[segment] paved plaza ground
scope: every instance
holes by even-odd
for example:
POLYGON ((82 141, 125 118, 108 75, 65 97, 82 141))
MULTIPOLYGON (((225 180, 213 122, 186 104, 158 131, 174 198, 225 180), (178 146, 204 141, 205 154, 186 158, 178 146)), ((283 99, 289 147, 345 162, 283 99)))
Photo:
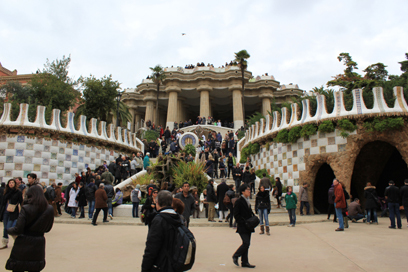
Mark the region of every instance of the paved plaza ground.
MULTIPOLYGON (((271 228, 271 236, 257 234, 259 227, 253 235, 249 255, 250 262, 256 265, 255 271, 407 271, 407 265, 405 261, 407 255, 408 229, 403 219, 403 230, 388 229, 389 218, 379 218, 379 225, 369 225, 362 223, 351 223, 350 228, 343 232, 333 231, 339 225, 330 221, 315 223, 299 224, 294 228, 289 228, 285 226, 275 226, 271 228)), ((115 218, 111 223, 100 223, 94 228, 87 219, 85 224, 78 224, 56 223, 50 233, 46 234, 47 244, 47 267, 42 271, 140 271, 141 264, 148 227, 136 225, 113 224, 120 219, 115 218)), ((240 239, 233 229, 226 227, 197 226, 190 226, 197 240, 197 248, 196 261, 192 271, 241 271, 249 269, 233 266, 231 255, 240 244, 240 239)), ((0 260, 3 268, 11 248, 12 242, 7 249, 0 251, 0 260)), ((72 219, 70 223, 78 223, 83 220, 72 219)), ((311 221, 314 216, 304 217, 311 221)))

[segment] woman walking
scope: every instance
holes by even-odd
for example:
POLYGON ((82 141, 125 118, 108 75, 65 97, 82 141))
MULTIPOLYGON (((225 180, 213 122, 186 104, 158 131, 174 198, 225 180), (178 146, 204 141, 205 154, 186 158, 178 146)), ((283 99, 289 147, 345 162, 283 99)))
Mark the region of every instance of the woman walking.
POLYGON ((264 234, 264 225, 266 229, 266 233, 269 237, 270 234, 269 223, 268 215, 270 212, 270 203, 269 192, 265 190, 264 186, 261 186, 256 196, 255 210, 258 215, 259 213, 260 221, 260 233, 258 234, 264 234), (263 221, 265 220, 265 226, 263 222, 263 221))
POLYGON ((79 191, 76 183, 72 183, 72 187, 70 191, 69 192, 69 200, 68 207, 72 208, 71 209, 71 218, 75 219, 76 217, 76 213, 78 206, 78 202, 76 199, 77 195, 79 191))
POLYGON ((20 211, 19 205, 22 205, 23 200, 21 191, 16 187, 16 183, 14 179, 10 179, 7 183, 4 192, 2 203, 0 203, 0 220, 3 221, 4 230, 3 231, 2 243, 0 249, 7 248, 8 242, 8 235, 7 230, 15 226, 19 215, 19 209, 20 211))
POLYGON ((76 197, 77 203, 80 210, 80 215, 78 218, 80 219, 85 218, 85 213, 84 215, 85 210, 85 206, 87 206, 87 202, 85 189, 84 184, 83 182, 80 182, 79 187, 78 193, 76 197))
POLYGON ((290 221, 290 225, 287 226, 289 227, 295 227, 296 221, 296 211, 297 197, 295 193, 293 193, 293 189, 292 186, 288 186, 287 188, 287 192, 285 196, 286 208, 288 212, 290 221))
POLYGON ((32 186, 26 193, 28 204, 23 206, 22 208, 15 227, 8 229, 8 234, 10 235, 17 236, 6 264, 6 269, 16 271, 41 271, 45 266, 45 242, 44 233, 49 232, 53 226, 54 218, 54 210, 52 206, 48 204, 42 189, 38 186, 32 186))
POLYGON ((150 224, 156 214, 157 210, 156 209, 156 200, 158 192, 155 188, 152 193, 152 196, 148 197, 147 198, 145 203, 142 207, 142 215, 141 215, 144 219, 144 223, 150 227, 150 224))

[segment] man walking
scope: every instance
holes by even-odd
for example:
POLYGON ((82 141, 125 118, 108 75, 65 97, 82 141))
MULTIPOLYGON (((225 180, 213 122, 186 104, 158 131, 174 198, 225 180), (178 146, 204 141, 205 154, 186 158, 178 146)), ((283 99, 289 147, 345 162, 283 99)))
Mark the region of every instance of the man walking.
POLYGON ((344 231, 344 221, 343 217, 342 210, 346 208, 346 203, 344 194, 342 186, 339 182, 337 178, 333 180, 334 189, 334 193, 335 197, 334 201, 334 205, 337 217, 339 222, 339 227, 334 231, 344 231))
POLYGON ((232 258, 235 265, 239 266, 238 262, 238 258, 241 257, 241 267, 255 268, 255 265, 249 264, 248 255, 249 248, 251 239, 251 235, 254 230, 247 227, 246 220, 250 218, 253 214, 250 203, 249 197, 251 193, 249 185, 244 184, 239 187, 240 198, 236 200, 234 207, 234 216, 237 223, 237 232, 240 236, 242 240, 241 246, 237 249, 232 258))
POLYGON ((213 179, 210 179, 206 188, 207 192, 208 211, 208 221, 213 222, 215 222, 214 218, 215 208, 215 204, 217 201, 213 185, 214 181, 213 179))
POLYGON ((182 188, 182 192, 179 193, 175 195, 175 198, 177 198, 181 200, 184 204, 184 209, 183 216, 186 223, 186 226, 188 229, 189 225, 190 217, 193 213, 195 209, 195 200, 193 196, 189 193, 190 187, 190 186, 188 182, 184 182, 182 188))
POLYGON ((237 163, 235 167, 233 169, 233 178, 235 182, 235 186, 237 193, 242 181, 242 177, 243 173, 239 163, 237 163))
POLYGON ((100 183, 99 188, 95 193, 95 206, 96 210, 93 216, 92 223, 92 225, 97 226, 97 224, 96 222, 101 209, 102 209, 104 213, 103 222, 105 223, 110 221, 107 220, 108 208, 107 201, 108 197, 105 190, 104 189, 104 184, 102 183, 100 183))
MULTIPOLYGON (((105 186, 104 184, 104 189, 106 192, 107 196, 107 200, 106 200, 108 208, 109 217, 112 219, 113 219, 112 213, 113 215, 112 199, 114 195, 115 195, 113 186, 109 183, 108 182, 105 186)), ((96 194, 95 196, 95 208, 96 206, 96 194)))
POLYGON ((400 195, 402 206, 400 207, 405 209, 404 210, 406 215, 407 221, 407 228, 408 226, 408 179, 405 179, 404 182, 404 186, 401 187, 400 191, 400 195))
POLYGON ((385 190, 385 197, 387 201, 389 210, 389 216, 391 224, 388 228, 394 229, 396 228, 395 221, 395 215, 397 218, 397 223, 398 229, 401 229, 402 227, 401 219, 400 215, 399 206, 400 208, 399 201, 399 195, 400 195, 398 187, 395 186, 395 182, 392 180, 389 181, 389 185, 385 190))
POLYGON ((164 190, 157 195, 156 207, 158 214, 153 218, 147 235, 146 246, 143 257, 141 269, 142 272, 155 271, 173 271, 170 260, 167 259, 172 255, 173 243, 177 234, 175 226, 179 226, 182 224, 179 216, 172 207, 171 208, 173 199, 171 192, 164 190))
POLYGON ((306 206, 306 214, 309 215, 310 215, 310 207, 308 199, 308 191, 307 193, 308 184, 306 183, 305 182, 301 188, 300 186, 299 196, 300 202, 301 200, 300 209, 300 214, 302 217, 303 213, 303 207, 306 206))
POLYGON ((229 189, 229 187, 226 183, 226 179, 224 178, 222 179, 221 180, 221 185, 220 183, 217 187, 217 195, 219 206, 219 210, 218 208, 219 214, 219 222, 222 222, 225 217, 225 221, 228 222, 227 220, 228 208, 223 202, 226 193, 229 189))

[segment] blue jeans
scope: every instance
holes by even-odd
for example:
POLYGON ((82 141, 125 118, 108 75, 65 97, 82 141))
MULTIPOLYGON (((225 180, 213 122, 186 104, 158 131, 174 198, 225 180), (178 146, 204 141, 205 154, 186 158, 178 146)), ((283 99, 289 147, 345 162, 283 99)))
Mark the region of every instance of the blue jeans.
POLYGON ((398 228, 401 228, 402 226, 400 214, 399 207, 399 203, 388 203, 389 212, 389 216, 391 223, 391 227, 394 228, 396 227, 395 222, 395 216, 397 216, 397 224, 398 228))
POLYGON ((3 221, 4 230, 3 233, 3 238, 4 238, 8 239, 8 235, 7 230, 10 228, 14 227, 16 225, 17 219, 15 220, 10 220, 9 217, 9 212, 5 211, 4 210, 3 221))
POLYGON ((83 218, 86 216, 84 214, 85 210, 85 206, 79 206, 80 213, 80 217, 83 218))
POLYGON ((89 218, 92 219, 95 207, 95 200, 88 200, 89 207, 88 212, 89 218))
POLYGON ((290 225, 295 225, 296 223, 296 209, 288 209, 288 212, 290 221, 290 225))
POLYGON ((342 208, 336 208, 336 203, 334 203, 334 205, 337 217, 339 223, 339 227, 340 229, 344 229, 344 221, 342 212, 342 208))
POLYGON ((371 218, 371 214, 373 215, 374 219, 372 222, 374 223, 378 222, 377 219, 377 213, 375 208, 373 209, 367 209, 367 223, 369 223, 371 218))
POLYGON ((138 217, 139 203, 140 202, 132 202, 133 205, 132 210, 132 216, 134 217, 138 217))
POLYGON ((308 201, 301 201, 300 208, 300 214, 303 215, 303 208, 305 205, 306 209, 306 214, 309 215, 310 215, 310 206, 308 201))
POLYGON ((109 198, 107 199, 108 209, 108 214, 111 215, 113 214, 112 199, 113 198, 109 198))
POLYGON ((71 207, 71 215, 72 217, 76 217, 76 213, 77 207, 71 207))
POLYGON ((265 226, 269 226, 268 211, 267 209, 258 209, 258 213, 260 218, 260 225, 264 225, 263 222, 264 218, 265 220, 265 226))

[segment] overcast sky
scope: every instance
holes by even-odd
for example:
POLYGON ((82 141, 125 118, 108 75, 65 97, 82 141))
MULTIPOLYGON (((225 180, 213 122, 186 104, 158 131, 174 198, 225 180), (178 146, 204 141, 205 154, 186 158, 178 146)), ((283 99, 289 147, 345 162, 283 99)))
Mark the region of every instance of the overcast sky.
POLYGON ((0 0, 0 61, 3 66, 11 70, 17 69, 19 74, 32 73, 43 66, 47 58, 51 60, 71 55, 70 76, 75 78, 92 74, 99 78, 110 74, 121 83, 121 88, 135 88, 150 72, 149 68, 159 64, 163 66, 184 66, 189 63, 195 64, 199 62, 210 63, 217 67, 233 59, 235 53, 244 48, 249 52, 248 69, 256 76, 267 72, 282 84, 296 83, 305 91, 324 84, 333 76, 343 72, 344 66, 336 59, 340 52, 348 52, 358 64, 360 74, 370 64, 384 62, 390 74, 401 74, 398 62, 404 60, 408 47, 408 0, 386 1, 363 0, 313 1, 298 0, 264 1, 134 1, 55 1, 27 0, 12 1, 0 0))

